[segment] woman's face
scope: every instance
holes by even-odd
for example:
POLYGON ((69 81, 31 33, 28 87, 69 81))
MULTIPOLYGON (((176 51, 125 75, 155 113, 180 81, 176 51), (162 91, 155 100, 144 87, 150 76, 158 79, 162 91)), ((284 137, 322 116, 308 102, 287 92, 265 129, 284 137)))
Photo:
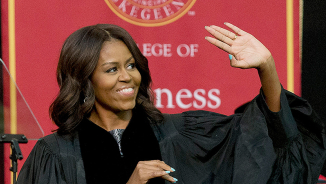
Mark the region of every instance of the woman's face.
POLYGON ((102 108, 114 112, 118 112, 131 110, 135 107, 136 103, 136 99, 141 81, 141 76, 138 70, 135 65, 135 60, 126 45, 122 41, 113 39, 112 41, 108 41, 104 42, 101 50, 99 60, 95 69, 92 75, 91 80, 95 93, 95 108, 102 108))

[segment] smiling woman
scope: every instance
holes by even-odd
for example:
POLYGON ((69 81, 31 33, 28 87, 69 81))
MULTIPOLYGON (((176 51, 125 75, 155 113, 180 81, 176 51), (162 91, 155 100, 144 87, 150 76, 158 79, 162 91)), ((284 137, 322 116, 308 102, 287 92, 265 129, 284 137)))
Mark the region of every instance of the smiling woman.
MULTIPOLYGON (((81 28, 68 37, 62 48, 57 70, 57 80, 60 88, 60 92, 50 108, 51 117, 58 127, 57 132, 40 139, 33 149, 20 172, 18 179, 18 184, 78 184, 106 183, 119 184, 162 184, 166 182, 190 184, 231 183, 243 184, 254 183, 316 183, 320 171, 326 156, 326 148, 325 126, 311 108, 307 101, 283 89, 279 81, 272 55, 266 47, 250 34, 231 24, 225 23, 232 31, 216 26, 205 27, 212 37, 205 37, 208 42, 229 53, 230 65, 242 69, 256 68, 262 85, 260 94, 245 106, 244 111, 230 116, 204 111, 191 111, 170 115, 161 113, 154 105, 152 95, 150 74, 147 61, 127 31, 115 25, 97 25, 81 28)), ((182 89, 176 98, 177 104, 189 105, 193 103, 183 104, 180 98, 192 96, 191 91, 182 89)), ((198 94, 205 95, 205 90, 196 90, 193 97, 206 105, 206 100, 198 94)), ((213 89, 208 92, 208 98, 218 100, 212 93, 220 94, 218 90, 213 89)), ((169 92, 156 90, 155 93, 169 92)), ((171 98, 168 106, 173 106, 171 98)), ((196 101, 192 105, 198 105, 196 101)))
MULTIPOLYGON (((95 93, 104 94, 97 90, 106 85, 112 84, 129 75, 132 80, 127 82, 128 85, 138 85, 135 93, 137 98, 138 104, 143 107, 145 112, 152 121, 161 121, 163 118, 161 113, 155 107, 152 101, 153 98, 149 86, 151 82, 151 77, 149 71, 147 59, 143 56, 132 38, 126 30, 114 25, 98 25, 85 27, 75 32, 69 36, 63 46, 60 56, 57 71, 57 80, 60 87, 60 93, 50 108, 51 117, 58 126, 58 134, 68 134, 73 131, 86 115, 89 116, 95 103, 103 105, 99 100, 100 96, 96 100, 95 93), (102 83, 96 88, 93 86, 100 82, 102 83), (114 82, 114 76, 119 77, 114 82), (140 74, 141 76, 136 75, 133 79, 134 74, 140 74)), ((127 84, 123 82, 118 84, 119 89, 127 84)), ((109 91, 106 88, 106 93, 109 91)))
POLYGON ((136 104, 136 99, 141 81, 141 76, 135 65, 135 60, 127 47, 121 40, 114 40, 104 42, 101 50, 99 60, 95 69, 91 77, 91 81, 95 92, 95 100, 94 107, 89 118, 92 121, 96 124, 109 131, 115 129, 125 129, 127 126, 132 116, 132 111, 136 104), (120 118, 115 116, 123 116, 128 118, 120 118))

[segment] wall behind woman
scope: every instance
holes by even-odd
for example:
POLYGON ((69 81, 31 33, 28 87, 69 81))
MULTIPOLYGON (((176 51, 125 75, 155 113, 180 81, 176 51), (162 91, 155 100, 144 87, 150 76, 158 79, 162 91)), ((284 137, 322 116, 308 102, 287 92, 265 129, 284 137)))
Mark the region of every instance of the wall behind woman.
MULTIPOLYGON (((325 12, 326 6, 326 1, 322 0, 311 0, 309 1, 304 1, 303 33, 302 46, 302 97, 308 100, 313 107, 323 120, 326 122, 326 83, 325 85, 326 75, 325 53, 326 51, 326 16, 325 12)), ((324 166, 322 174, 325 176, 326 174, 326 163, 324 166)))

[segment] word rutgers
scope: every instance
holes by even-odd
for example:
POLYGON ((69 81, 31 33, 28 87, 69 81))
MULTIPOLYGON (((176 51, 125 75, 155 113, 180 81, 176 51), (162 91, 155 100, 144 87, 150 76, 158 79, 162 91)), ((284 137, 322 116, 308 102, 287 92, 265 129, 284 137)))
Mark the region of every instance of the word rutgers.
POLYGON ((202 89, 197 89, 193 92, 187 89, 182 89, 177 92, 174 96, 170 90, 165 88, 161 89, 162 88, 158 88, 154 90, 154 91, 156 99, 155 104, 156 108, 176 108, 176 104, 179 108, 186 109, 193 107, 197 109, 202 109, 206 107, 210 108, 211 109, 217 109, 221 104, 221 99, 217 96, 220 95, 220 90, 216 89, 210 89, 206 94, 206 90, 202 89), (161 100, 163 96, 164 100, 161 100))

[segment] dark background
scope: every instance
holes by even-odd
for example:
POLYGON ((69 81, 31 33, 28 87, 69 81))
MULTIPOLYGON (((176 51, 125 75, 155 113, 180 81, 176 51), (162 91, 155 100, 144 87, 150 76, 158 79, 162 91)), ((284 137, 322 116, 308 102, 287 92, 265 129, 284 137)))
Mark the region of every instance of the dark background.
MULTIPOLYGON (((326 80, 326 67, 325 63, 326 43, 326 0, 310 0, 308 1, 304 1, 303 32, 302 45, 302 97, 308 100, 317 113, 318 113, 323 121, 326 122, 326 94, 325 96, 326 86, 323 80, 326 80)), ((3 145, 0 143, 0 183, 4 183, 4 173, 2 164, 4 160, 3 155, 3 145)), ((0 131, 3 130, 3 114, 1 109, 2 105, 0 104, 0 131)), ((326 169, 325 164, 322 173, 326 177, 326 169)), ((0 90, 0 103, 2 102, 2 90, 0 90)), ((0 46, 0 58, 2 52, 0 46)), ((2 75, 2 70, 0 70, 0 75, 2 75)), ((2 81, 0 81, 0 85, 2 85, 2 81)), ((0 4, 0 10, 1 8, 1 2, 0 4)), ((0 25, 0 31, 1 29, 1 23, 0 25)), ((1 42, 1 36, 0 38, 0 44, 1 42)))
POLYGON ((304 1, 303 33, 303 37, 302 62, 302 97, 308 100, 314 108, 324 121, 326 120, 326 97, 325 93, 326 89, 325 81, 326 77, 326 67, 325 63, 326 43, 326 0, 310 0, 310 1, 304 1))
MULTIPOLYGON (((310 0, 308 1, 304 1, 303 31, 302 47, 302 97, 308 100, 317 113, 318 113, 323 121, 326 122, 326 84, 324 83, 326 79, 326 67, 325 63, 326 59, 325 57, 326 49, 326 0, 310 0)), ((322 172, 323 175, 326 176, 326 166, 325 163, 322 172)))

